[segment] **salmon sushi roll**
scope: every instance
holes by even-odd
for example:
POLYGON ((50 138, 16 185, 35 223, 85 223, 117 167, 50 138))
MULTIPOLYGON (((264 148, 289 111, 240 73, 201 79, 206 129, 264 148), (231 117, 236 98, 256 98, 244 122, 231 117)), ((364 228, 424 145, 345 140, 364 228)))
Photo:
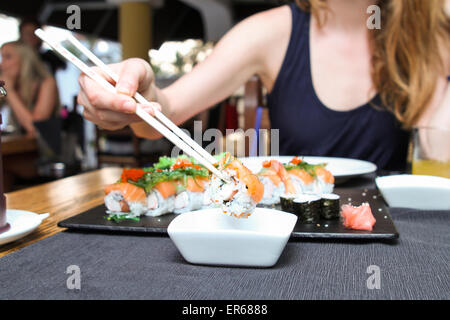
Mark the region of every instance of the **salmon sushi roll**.
POLYGON ((334 186, 334 178, 330 171, 325 169, 326 163, 318 164, 311 164, 307 163, 298 157, 294 157, 290 162, 284 165, 295 186, 297 194, 302 194, 313 193, 315 194, 332 193, 334 186))
POLYGON ((175 206, 175 199, 177 191, 177 183, 174 181, 162 181, 157 183, 149 193, 147 197, 147 211, 144 215, 153 217, 160 216, 173 211, 175 206))
POLYGON ((146 200, 146 195, 145 190, 128 182, 121 182, 105 186, 104 190, 105 194, 104 202, 107 209, 107 213, 110 215, 119 216, 125 215, 129 217, 138 217, 142 215, 147 211, 146 200))
POLYGON ((184 185, 180 182, 180 186, 181 191, 176 195, 174 202, 174 208, 173 212, 177 214, 200 209, 203 207, 204 202, 205 186, 207 182, 206 178, 198 177, 187 177, 186 181, 186 185, 184 185))
POLYGON ((295 168, 291 168, 293 169, 288 170, 289 175, 295 186, 296 192, 298 194, 302 194, 315 192, 315 188, 316 186, 314 177, 305 170, 303 169, 295 168))
POLYGON ((257 204, 262 200, 264 192, 264 187, 258 177, 242 164, 238 159, 233 157, 227 152, 218 163, 218 167, 231 182, 225 182, 214 176, 211 179, 211 183, 209 191, 212 201, 221 205, 223 212, 232 216, 239 218, 243 217, 246 218, 251 215, 257 204))
POLYGON ((280 203, 280 196, 283 194, 296 194, 297 192, 295 185, 283 165, 279 161, 275 160, 268 161, 263 161, 263 168, 258 175, 260 180, 264 186, 264 195, 261 203, 268 205, 276 204, 280 203))
POLYGON ((280 195, 285 194, 285 189, 284 185, 279 177, 273 171, 269 170, 263 170, 259 174, 258 172, 258 177, 261 182, 264 186, 264 193, 263 198, 260 203, 266 205, 271 205, 276 204, 280 202, 280 195))
POLYGON ((319 166, 315 168, 315 175, 314 192, 318 194, 328 194, 333 193, 335 179, 334 178, 330 171, 321 166, 319 166))

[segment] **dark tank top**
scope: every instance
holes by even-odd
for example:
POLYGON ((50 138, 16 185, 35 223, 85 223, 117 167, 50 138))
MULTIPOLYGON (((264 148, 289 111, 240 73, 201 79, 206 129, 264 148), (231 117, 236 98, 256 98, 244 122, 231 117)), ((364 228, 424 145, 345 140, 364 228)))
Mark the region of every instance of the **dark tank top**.
POLYGON ((279 129, 279 150, 281 155, 324 156, 345 157, 371 161, 377 165, 379 169, 394 170, 405 170, 409 133, 401 129, 401 126, 392 113, 385 110, 378 95, 366 104, 349 111, 336 111, 328 108, 318 98, 313 87, 310 64, 309 25, 311 15, 298 8, 293 2, 290 6, 292 14, 292 27, 289 45, 280 70, 272 90, 267 96, 267 101, 272 129, 279 129))

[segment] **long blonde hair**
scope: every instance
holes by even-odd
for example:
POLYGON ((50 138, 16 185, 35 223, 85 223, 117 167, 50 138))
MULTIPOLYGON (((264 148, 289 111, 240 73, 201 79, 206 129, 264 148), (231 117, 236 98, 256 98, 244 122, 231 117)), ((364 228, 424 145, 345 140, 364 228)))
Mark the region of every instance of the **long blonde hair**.
POLYGON ((23 102, 28 108, 32 106, 35 98, 37 86, 45 79, 51 76, 51 75, 44 64, 40 59, 34 49, 19 41, 13 41, 11 42, 4 43, 2 47, 8 45, 12 45, 16 49, 21 61, 21 64, 19 78, 17 82, 19 85, 19 94, 23 102))
MULTIPOLYGON (((377 5, 381 8, 381 29, 370 30, 369 36, 372 48, 372 81, 386 108, 395 114, 397 118, 407 128, 414 126, 432 99, 440 75, 445 76, 445 63, 442 56, 444 50, 450 50, 450 17, 445 13, 445 0, 379 0, 377 5)), ((321 27, 325 22, 318 13, 327 8, 326 0, 296 0, 297 5, 303 10, 310 12, 315 16, 321 27)))

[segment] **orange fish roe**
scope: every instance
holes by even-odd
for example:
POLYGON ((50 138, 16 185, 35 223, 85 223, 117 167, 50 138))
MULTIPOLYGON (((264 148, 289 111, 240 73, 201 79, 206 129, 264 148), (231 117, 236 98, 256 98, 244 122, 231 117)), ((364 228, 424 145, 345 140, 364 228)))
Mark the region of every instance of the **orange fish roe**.
POLYGON ((145 171, 142 169, 123 169, 121 177, 121 182, 127 182, 128 180, 137 181, 144 175, 145 175, 145 171))
POLYGON ((171 170, 182 169, 189 167, 192 167, 196 169, 200 169, 203 168, 199 165, 194 165, 191 160, 188 159, 178 158, 175 163, 171 166, 171 170))
POLYGON ((297 157, 295 157, 289 162, 296 165, 302 162, 302 158, 301 160, 300 158, 296 156, 297 157))
POLYGON ((271 161, 267 160, 265 160, 264 162, 263 160, 262 166, 266 168, 272 167, 271 166, 271 161))

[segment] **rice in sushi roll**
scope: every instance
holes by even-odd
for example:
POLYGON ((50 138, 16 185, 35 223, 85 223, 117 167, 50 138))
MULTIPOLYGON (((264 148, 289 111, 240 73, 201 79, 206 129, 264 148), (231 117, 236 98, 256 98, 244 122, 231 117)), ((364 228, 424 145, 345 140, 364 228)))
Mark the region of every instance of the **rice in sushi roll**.
POLYGON ((161 181, 154 185, 154 186, 149 193, 147 199, 147 205, 148 211, 144 214, 147 216, 159 216, 173 211, 175 203, 175 196, 177 192, 177 183, 174 181, 161 181))
POLYGON ((174 207, 173 212, 177 214, 200 209, 203 207, 204 201, 204 195, 206 180, 201 178, 191 177, 187 177, 185 185, 180 182, 179 186, 179 191, 175 198, 174 203, 174 207))

